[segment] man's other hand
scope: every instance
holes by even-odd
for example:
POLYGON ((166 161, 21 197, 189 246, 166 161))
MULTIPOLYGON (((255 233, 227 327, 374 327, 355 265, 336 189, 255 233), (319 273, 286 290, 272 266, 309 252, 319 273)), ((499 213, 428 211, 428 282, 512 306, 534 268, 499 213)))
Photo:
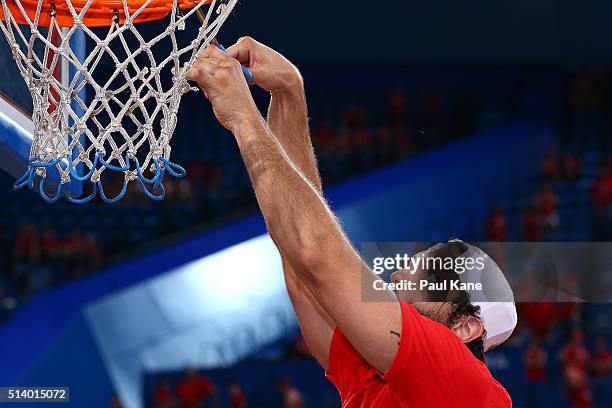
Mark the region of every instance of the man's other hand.
POLYGON ((302 78, 297 68, 281 54, 249 37, 243 37, 234 45, 228 48, 229 55, 237 60, 251 71, 254 77, 253 82, 265 90, 270 92, 292 90, 303 86, 302 78))
POLYGON ((212 104, 215 115, 223 126, 234 133, 240 126, 251 121, 259 119, 261 115, 254 102, 248 85, 245 79, 240 63, 233 57, 224 53, 216 45, 209 45, 198 59, 187 75, 188 80, 196 81, 201 89, 212 104))

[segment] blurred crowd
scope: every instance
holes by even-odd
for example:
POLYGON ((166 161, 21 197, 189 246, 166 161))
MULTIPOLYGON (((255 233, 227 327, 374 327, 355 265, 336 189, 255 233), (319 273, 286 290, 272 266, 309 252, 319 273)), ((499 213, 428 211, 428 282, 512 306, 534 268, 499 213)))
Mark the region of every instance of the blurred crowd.
MULTIPOLYGON (((151 395, 147 396, 147 406, 154 408, 203 408, 207 407, 216 408, 247 408, 251 406, 248 398, 239 380, 235 378, 230 378, 221 387, 217 387, 211 378, 193 368, 188 368, 175 382, 163 376, 158 380, 151 395)), ((288 377, 281 377, 276 380, 276 389, 271 391, 277 394, 273 397, 280 402, 282 408, 304 408, 304 398, 302 393, 292 382, 288 377)), ((121 408, 118 398, 113 397, 110 404, 111 408, 121 408)))
POLYGON ((48 287, 53 282, 61 282, 81 276, 99 265, 101 260, 101 246, 93 234, 86 234, 77 227, 72 230, 68 235, 59 236, 49 224, 39 230, 35 223, 25 221, 21 224, 17 233, 12 251, 12 267, 8 275, 19 291, 23 293, 33 293, 48 287))
MULTIPOLYGON (((593 217, 592 240, 605 242, 612 240, 612 156, 603 165, 597 168, 598 174, 594 177, 586 179, 582 176, 582 162, 576 155, 566 154, 560 157, 552 154, 542 161, 542 176, 538 186, 527 203, 519 203, 521 214, 521 234, 517 236, 511 236, 508 226, 509 222, 502 205, 497 204, 493 205, 485 225, 485 233, 487 241, 494 242, 502 242, 512 240, 531 242, 554 240, 558 237, 562 221, 559 212, 560 205, 577 206, 573 202, 566 203, 560 202, 560 198, 554 187, 570 183, 580 183, 584 186, 583 191, 588 194, 593 217)), ((515 207, 508 210, 515 211, 515 207)))
MULTIPOLYGON (((611 107, 607 76, 599 69, 578 72, 571 83, 569 92, 568 117, 562 143, 564 152, 551 152, 542 161, 540 178, 534 182, 535 190, 528 192, 527 200, 517 196, 516 201, 493 206, 484 227, 487 241, 524 241, 528 242, 549 241, 609 241, 612 237, 612 153, 609 149, 611 107), (520 227, 510 231, 510 220, 517 221, 516 213, 520 214, 520 227), (586 235, 579 234, 585 228, 586 235)), ((588 330, 597 317, 585 312, 585 303, 543 301, 519 304, 519 324, 508 347, 521 347, 526 387, 524 391, 527 407, 549 406, 556 393, 560 393, 569 406, 574 408, 605 407, 612 406, 612 354, 608 346, 610 332, 588 330)), ((569 274, 563 278, 569 280, 577 278, 577 274, 569 274)))
POLYGON ((608 347, 607 340, 601 336, 594 339, 592 353, 587 347, 584 333, 581 329, 577 328, 572 331, 567 340, 563 343, 557 356, 549 356, 549 352, 542 340, 535 336, 531 338, 523 353, 524 374, 528 386, 527 391, 527 407, 541 407, 544 401, 545 385, 546 381, 559 381, 562 386, 562 391, 566 397, 571 407, 579 408, 598 407, 608 407, 612 402, 609 397, 609 388, 612 383, 612 353, 608 347), (557 357, 553 364, 556 369, 551 372, 549 359, 557 357))
POLYGON ((469 135, 474 135, 480 129, 481 109, 477 91, 464 91, 445 101, 441 95, 433 91, 428 91, 414 101, 404 89, 396 88, 390 91, 382 117, 372 120, 365 109, 355 105, 348 106, 341 112, 339 120, 333 121, 323 119, 314 124, 312 131, 313 143, 318 156, 325 183, 340 181, 352 175, 383 166, 469 135), (411 103, 417 105, 416 109, 411 107, 411 103))
POLYGON ((595 221, 594 222, 594 240, 608 242, 612 241, 612 158, 608 160, 607 165, 603 167, 600 174, 591 187, 591 195, 593 200, 595 221))
POLYGON ((42 226, 27 220, 22 220, 14 236, 10 239, 0 236, 0 243, 3 247, 0 262, 0 320, 7 317, 11 311, 15 309, 20 301, 32 295, 53 285, 74 279, 89 273, 101 264, 102 254, 101 244, 93 233, 86 233, 77 227, 62 235, 58 234, 50 224, 42 226))

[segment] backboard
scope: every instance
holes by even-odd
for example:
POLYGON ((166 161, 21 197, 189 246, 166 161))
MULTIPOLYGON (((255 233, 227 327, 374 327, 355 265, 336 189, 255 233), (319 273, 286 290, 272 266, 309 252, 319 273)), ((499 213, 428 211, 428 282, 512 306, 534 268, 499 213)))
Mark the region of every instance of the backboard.
POLYGON ((0 161, 0 167, 14 177, 20 176, 25 169, 29 152, 29 145, 32 141, 33 125, 31 118, 32 110, 32 101, 26 86, 17 68, 10 49, 4 38, 0 37, 0 161))
MULTIPOLYGON (((26 169, 33 137, 34 127, 32 120, 32 98, 18 70, 10 48, 4 36, 0 35, 0 168, 15 178, 20 177, 26 169)), ((84 34, 75 35, 71 41, 71 46, 80 60, 84 59, 86 48, 84 34)), ((65 84, 69 82, 73 74, 70 69, 68 64, 61 64, 54 74, 59 79, 65 84)), ((80 182, 74 180, 71 184, 70 192, 74 194, 80 194, 82 187, 80 182)), ((52 184, 60 180, 51 180, 52 184)))

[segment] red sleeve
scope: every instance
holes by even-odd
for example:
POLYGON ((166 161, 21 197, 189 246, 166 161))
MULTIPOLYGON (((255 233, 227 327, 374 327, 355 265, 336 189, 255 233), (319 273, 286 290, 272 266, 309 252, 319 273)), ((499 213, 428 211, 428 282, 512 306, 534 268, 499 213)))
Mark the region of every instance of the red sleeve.
POLYGON ((326 373, 326 377, 333 382, 338 390, 343 401, 347 399, 348 396, 358 394, 365 384, 374 379, 378 376, 377 372, 368 364, 352 345, 339 328, 336 328, 332 338, 329 357, 329 367, 326 373))
POLYGON ((509 397, 503 388, 493 379, 485 365, 477 359, 472 354, 450 329, 419 314, 413 306, 402 302, 402 331, 399 348, 394 361, 384 378, 407 405, 423 407, 460 407, 464 406, 477 407, 497 407, 508 406, 509 397))

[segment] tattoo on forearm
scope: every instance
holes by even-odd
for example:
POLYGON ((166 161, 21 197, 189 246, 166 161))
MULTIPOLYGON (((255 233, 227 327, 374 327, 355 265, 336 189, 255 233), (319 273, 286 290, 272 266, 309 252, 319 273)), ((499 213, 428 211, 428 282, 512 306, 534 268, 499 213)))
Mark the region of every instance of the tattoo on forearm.
POLYGON ((390 331, 390 335, 391 333, 392 335, 397 336, 398 340, 398 343, 396 344, 400 345, 400 341, 399 340, 401 337, 400 333, 399 333, 395 331, 390 331))

